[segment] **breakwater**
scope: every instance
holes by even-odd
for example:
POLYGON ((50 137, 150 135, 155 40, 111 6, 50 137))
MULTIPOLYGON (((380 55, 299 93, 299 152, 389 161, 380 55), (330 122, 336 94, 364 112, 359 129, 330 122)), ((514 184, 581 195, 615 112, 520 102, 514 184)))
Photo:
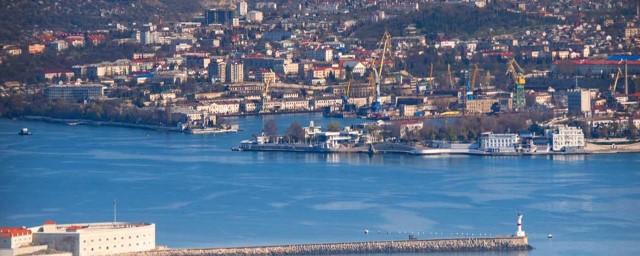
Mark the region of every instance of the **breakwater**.
POLYGON ((463 238, 449 239, 415 240, 377 241, 334 243, 306 244, 244 247, 216 248, 190 249, 170 249, 136 253, 135 255, 160 256, 255 256, 280 255, 323 255, 346 254, 392 253, 413 253, 436 252, 484 251, 514 251, 529 250, 533 248, 528 244, 528 237, 499 237, 497 238, 463 238))

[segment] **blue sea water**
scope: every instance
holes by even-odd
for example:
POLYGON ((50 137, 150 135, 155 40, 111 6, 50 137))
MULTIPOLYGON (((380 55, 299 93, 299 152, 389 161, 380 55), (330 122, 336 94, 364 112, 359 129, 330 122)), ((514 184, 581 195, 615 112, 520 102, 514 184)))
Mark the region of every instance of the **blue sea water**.
POLYGON ((640 248, 640 154, 520 157, 433 156, 330 154, 233 152, 229 149, 260 130, 265 120, 275 119, 282 131, 294 120, 305 125, 310 119, 325 125, 331 120, 316 114, 231 118, 229 122, 240 124, 243 131, 235 134, 198 136, 174 133, 111 127, 73 126, 40 122, 0 119, 0 226, 33 226, 49 219, 62 223, 112 221, 112 200, 118 200, 118 220, 153 222, 157 224, 157 243, 174 247, 204 247, 367 240, 404 239, 412 232, 420 238, 490 235, 508 235, 515 232, 515 214, 524 212, 524 228, 534 249, 527 253, 461 253, 441 255, 639 255, 640 248), (21 127, 29 127, 35 135, 18 137, 17 133, 21 127), (550 232, 554 239, 546 239, 550 232))

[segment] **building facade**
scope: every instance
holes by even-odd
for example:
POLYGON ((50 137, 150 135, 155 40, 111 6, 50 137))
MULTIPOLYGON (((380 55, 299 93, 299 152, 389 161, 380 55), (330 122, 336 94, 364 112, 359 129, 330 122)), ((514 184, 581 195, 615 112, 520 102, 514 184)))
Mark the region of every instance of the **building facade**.
POLYGON ((481 134, 479 141, 479 149, 486 152, 516 152, 520 141, 518 134, 496 134, 489 132, 481 134))
POLYGON ((569 90, 567 94, 568 104, 568 108, 569 114, 576 115, 583 115, 591 112, 591 101, 590 94, 589 90, 581 89, 575 89, 573 90, 569 90))
POLYGON ((101 98, 104 94, 104 90, 102 85, 98 84, 83 84, 79 85, 69 84, 63 85, 53 85, 45 88, 45 96, 50 100, 80 101, 83 100, 101 98))
POLYGON ((60 251, 71 252, 74 256, 97 255, 110 255, 122 253, 127 253, 147 251, 155 249, 155 224, 145 223, 126 223, 122 222, 112 223, 92 223, 70 224, 57 224, 53 222, 48 222, 41 226, 30 228, 33 232, 33 243, 43 245, 48 245, 49 249, 54 249, 60 251))
POLYGON ((224 25, 231 24, 233 21, 234 15, 234 11, 230 9, 217 9, 213 8, 215 9, 210 9, 205 12, 205 24, 207 25, 216 24, 220 24, 224 25))
POLYGON ((552 146, 553 151, 559 152, 564 151, 579 151, 584 149, 585 144, 585 140, 583 131, 578 127, 563 126, 559 126, 554 128, 551 132, 552 146))
POLYGON ((232 61, 227 64, 226 71, 226 81, 230 83, 243 83, 244 81, 244 67, 243 63, 235 61, 236 62, 232 61))

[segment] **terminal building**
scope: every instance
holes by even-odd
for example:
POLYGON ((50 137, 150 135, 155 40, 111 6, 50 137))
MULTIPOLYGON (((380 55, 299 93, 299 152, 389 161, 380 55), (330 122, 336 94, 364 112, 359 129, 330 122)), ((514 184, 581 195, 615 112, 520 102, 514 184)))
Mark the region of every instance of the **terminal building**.
POLYGON ((155 224, 149 223, 128 223, 122 222, 66 224, 57 224, 52 221, 47 221, 43 225, 29 228, 0 228, 0 256, 43 254, 70 255, 74 256, 97 255, 110 255, 124 253, 131 253, 147 251, 155 249, 155 224))

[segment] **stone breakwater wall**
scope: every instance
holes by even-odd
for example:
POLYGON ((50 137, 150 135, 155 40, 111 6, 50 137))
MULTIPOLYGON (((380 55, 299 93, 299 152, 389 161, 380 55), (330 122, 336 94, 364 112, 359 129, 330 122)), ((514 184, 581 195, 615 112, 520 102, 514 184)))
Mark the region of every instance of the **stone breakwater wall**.
POLYGON ((447 239, 421 240, 379 241, 337 243, 309 244, 246 247, 189 249, 176 249, 160 250, 137 253, 134 255, 163 256, 249 256, 294 255, 323 255, 346 254, 387 253, 443 252, 474 251, 506 251, 529 250, 533 248, 529 246, 527 237, 507 237, 503 238, 469 238, 447 239))

